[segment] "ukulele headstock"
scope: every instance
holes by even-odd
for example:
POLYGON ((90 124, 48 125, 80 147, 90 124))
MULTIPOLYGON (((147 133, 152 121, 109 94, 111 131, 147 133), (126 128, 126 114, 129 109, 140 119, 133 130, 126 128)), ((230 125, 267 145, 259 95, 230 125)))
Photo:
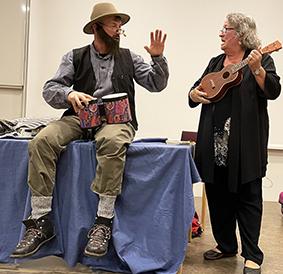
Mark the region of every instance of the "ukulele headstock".
POLYGON ((278 50, 282 49, 282 45, 280 41, 278 40, 277 40, 261 49, 260 50, 261 54, 270 53, 275 52, 273 51, 278 51, 278 50))

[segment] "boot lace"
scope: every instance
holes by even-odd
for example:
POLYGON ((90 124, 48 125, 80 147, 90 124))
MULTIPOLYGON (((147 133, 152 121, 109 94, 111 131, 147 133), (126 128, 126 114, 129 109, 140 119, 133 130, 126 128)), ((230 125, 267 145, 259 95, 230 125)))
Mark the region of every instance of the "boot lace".
POLYGON ((111 235, 111 231, 110 227, 108 227, 102 224, 95 224, 91 229, 88 234, 88 236, 90 243, 96 246, 102 246, 110 239, 111 235))
POLYGON ((31 228, 27 229, 23 238, 17 246, 18 247, 23 247, 28 246, 35 241, 36 238, 41 238, 43 235, 42 231, 40 229, 34 228, 31 228))

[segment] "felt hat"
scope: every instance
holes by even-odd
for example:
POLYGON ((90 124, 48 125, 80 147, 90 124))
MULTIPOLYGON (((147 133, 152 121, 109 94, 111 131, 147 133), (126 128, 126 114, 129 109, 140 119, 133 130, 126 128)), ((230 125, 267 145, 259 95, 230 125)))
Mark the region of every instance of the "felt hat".
POLYGON ((118 16, 121 18, 122 22, 123 25, 127 23, 130 19, 130 16, 127 14, 119 12, 118 11, 115 6, 111 3, 105 3, 107 2, 103 3, 98 3, 95 5, 94 6, 90 17, 90 21, 84 26, 83 31, 87 34, 92 34, 93 32, 91 26, 96 22, 107 16, 118 16))

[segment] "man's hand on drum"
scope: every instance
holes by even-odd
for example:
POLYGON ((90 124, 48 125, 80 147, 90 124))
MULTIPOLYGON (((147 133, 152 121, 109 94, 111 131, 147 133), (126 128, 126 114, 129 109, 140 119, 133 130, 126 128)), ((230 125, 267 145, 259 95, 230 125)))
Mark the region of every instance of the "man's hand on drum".
POLYGON ((165 34, 163 35, 161 30, 155 30, 155 33, 153 32, 150 33, 150 45, 149 47, 147 46, 144 47, 149 54, 153 57, 161 56, 163 53, 165 45, 165 43, 167 35, 165 34))
POLYGON ((88 105, 89 101, 94 99, 95 98, 90 95, 82 92, 73 91, 69 93, 67 99, 69 103, 71 103, 76 113, 78 113, 80 109, 82 109, 86 106, 88 105))

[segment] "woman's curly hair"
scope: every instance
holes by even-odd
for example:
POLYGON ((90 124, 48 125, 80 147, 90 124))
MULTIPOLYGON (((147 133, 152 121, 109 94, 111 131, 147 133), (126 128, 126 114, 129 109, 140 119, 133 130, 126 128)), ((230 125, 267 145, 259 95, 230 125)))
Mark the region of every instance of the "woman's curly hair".
POLYGON ((257 49, 261 46, 261 42, 257 35, 256 24, 253 18, 252 18, 241 13, 229 13, 226 17, 229 24, 230 26, 234 28, 241 43, 242 48, 245 49, 257 49))

